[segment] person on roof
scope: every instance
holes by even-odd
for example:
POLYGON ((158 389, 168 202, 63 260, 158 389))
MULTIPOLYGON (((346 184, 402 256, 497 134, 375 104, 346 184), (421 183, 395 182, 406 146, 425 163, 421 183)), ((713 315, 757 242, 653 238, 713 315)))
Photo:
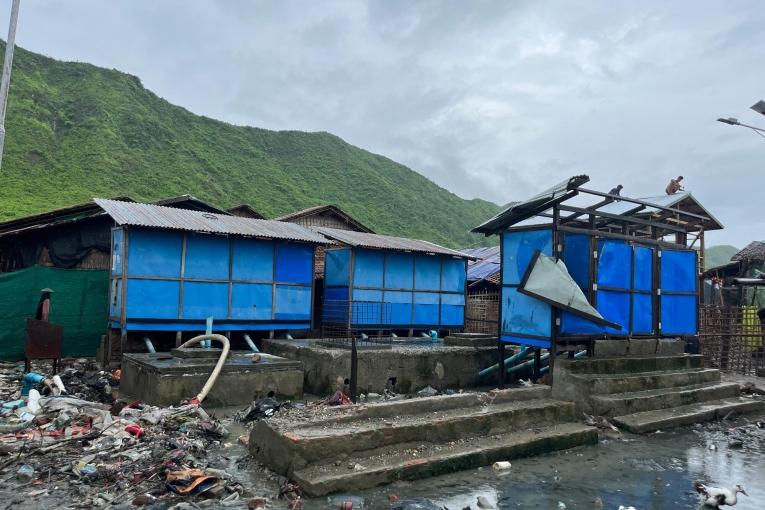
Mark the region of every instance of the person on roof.
POLYGON ((610 196, 611 195, 615 195, 620 196, 620 193, 623 188, 623 185, 619 184, 614 188, 609 191, 610 196))
POLYGON ((681 175, 676 178, 677 179, 672 179, 667 186, 665 191, 667 195, 671 195, 675 194, 680 191, 684 191, 682 184, 683 176, 681 175))

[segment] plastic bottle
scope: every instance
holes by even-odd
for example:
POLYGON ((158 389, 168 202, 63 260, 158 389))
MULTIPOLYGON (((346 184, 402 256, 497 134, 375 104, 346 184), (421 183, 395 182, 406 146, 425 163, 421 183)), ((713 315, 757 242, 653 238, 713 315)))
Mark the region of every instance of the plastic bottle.
POLYGON ((39 400, 41 396, 39 392, 35 389, 31 389, 29 392, 29 397, 27 401, 27 406, 30 412, 36 415, 40 413, 42 409, 39 404, 39 400))

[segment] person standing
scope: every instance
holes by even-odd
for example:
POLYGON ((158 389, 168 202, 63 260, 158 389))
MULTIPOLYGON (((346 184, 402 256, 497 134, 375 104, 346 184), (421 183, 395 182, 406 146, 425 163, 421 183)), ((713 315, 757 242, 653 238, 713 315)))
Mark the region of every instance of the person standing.
POLYGON ((670 183, 666 187, 665 191, 667 195, 671 195, 675 194, 680 191, 684 191, 682 184, 683 176, 681 175, 675 179, 671 179, 670 183))
POLYGON ((49 288, 45 288, 41 289, 41 295, 38 303, 36 312, 35 319, 40 320, 47 322, 49 321, 49 317, 51 305, 51 295, 53 292, 53 290, 49 288))

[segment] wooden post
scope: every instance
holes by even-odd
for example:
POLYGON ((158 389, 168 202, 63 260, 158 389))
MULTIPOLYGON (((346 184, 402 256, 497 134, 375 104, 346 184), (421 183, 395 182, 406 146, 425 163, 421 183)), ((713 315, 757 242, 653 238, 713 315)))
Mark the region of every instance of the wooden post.
POLYGON ((504 389, 506 372, 504 365, 505 355, 505 346, 504 341, 498 340, 498 371, 497 380, 499 389, 504 389))
POLYGON ((350 386, 350 398, 354 405, 357 401, 357 387, 358 365, 357 346, 355 337, 352 337, 351 350, 351 363, 350 386))

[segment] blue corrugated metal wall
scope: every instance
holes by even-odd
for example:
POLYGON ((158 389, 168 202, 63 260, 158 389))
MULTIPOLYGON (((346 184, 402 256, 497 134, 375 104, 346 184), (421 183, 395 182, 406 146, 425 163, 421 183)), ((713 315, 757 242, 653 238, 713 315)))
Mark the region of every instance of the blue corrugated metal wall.
POLYGON ((465 260, 448 257, 352 248, 327 250, 325 262, 324 321, 348 321, 347 313, 337 306, 327 306, 328 302, 351 301, 352 326, 378 326, 388 328, 460 328, 464 326, 466 266, 465 260))
POLYGON ((125 328, 137 330, 203 330, 205 318, 213 316, 217 330, 270 329, 303 329, 311 327, 314 246, 309 244, 259 240, 161 230, 132 228, 128 231, 113 229, 113 253, 110 318, 113 327, 121 327, 123 267, 126 263, 125 328), (127 256, 122 261, 123 244, 127 244, 127 256))

